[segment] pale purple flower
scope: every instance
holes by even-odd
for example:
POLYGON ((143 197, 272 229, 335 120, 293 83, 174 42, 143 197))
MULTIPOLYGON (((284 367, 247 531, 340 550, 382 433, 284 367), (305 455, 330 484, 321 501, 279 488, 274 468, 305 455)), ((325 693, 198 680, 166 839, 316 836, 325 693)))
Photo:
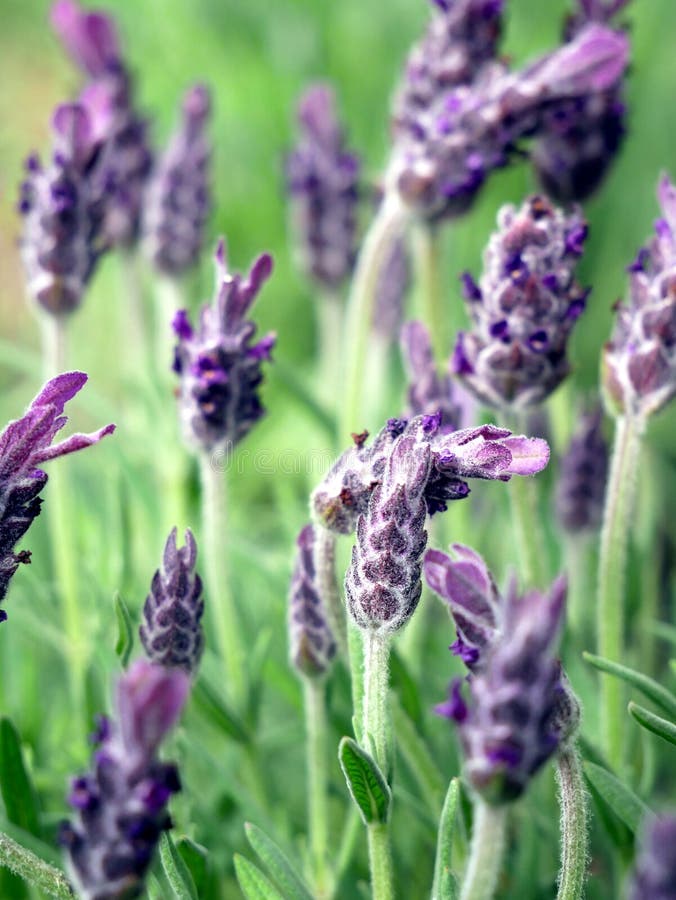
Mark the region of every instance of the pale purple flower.
POLYGON ((666 813, 661 815, 648 818, 643 824, 635 866, 628 887, 627 900, 673 900, 676 895, 676 815, 666 813))

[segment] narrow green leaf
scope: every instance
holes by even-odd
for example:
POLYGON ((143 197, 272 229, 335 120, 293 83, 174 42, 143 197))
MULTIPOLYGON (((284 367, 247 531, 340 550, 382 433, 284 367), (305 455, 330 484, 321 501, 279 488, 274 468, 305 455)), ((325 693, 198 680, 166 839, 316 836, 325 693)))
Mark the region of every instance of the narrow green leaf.
POLYGON ((0 832, 0 864, 6 867, 30 884, 53 897, 69 900, 75 896, 72 891, 64 873, 60 870, 46 863, 30 851, 13 840, 7 835, 0 832))
POLYGON ((340 763, 349 791, 359 810, 365 824, 386 822, 390 805, 391 793, 385 779, 373 758, 352 739, 344 736, 340 742, 338 754, 340 763))
POLYGON ((658 716, 646 709, 630 701, 628 708, 630 713, 640 725, 672 744, 676 744, 676 724, 658 716))
POLYGON ((234 741, 244 744, 249 743, 250 739, 248 732, 238 718, 228 708, 225 704, 208 685, 203 676, 197 681, 192 690, 192 698, 196 706, 207 719, 234 741))
POLYGON ((113 601, 118 629, 118 633, 115 650, 123 669, 126 669, 133 648, 134 640, 134 636, 131 616, 126 603, 117 590, 113 597, 113 601))
POLYGON ((583 766, 585 776, 600 796, 608 805, 619 819, 623 821, 634 835, 641 820, 644 816, 650 812, 648 808, 640 798, 614 775, 602 767, 585 760, 583 766))
POLYGON ((165 875, 177 900, 198 900, 198 894, 190 872, 175 846, 171 836, 165 832, 162 836, 160 843, 160 858, 165 875))
POLYGON ((650 677, 610 660, 585 652, 582 657, 596 668, 609 674, 614 675, 635 687, 670 717, 676 718, 676 696, 666 688, 650 677))
POLYGON ((284 894, 286 900, 312 900, 312 895, 303 880, 282 850, 263 830, 251 823, 245 823, 245 831, 248 842, 266 868, 276 884, 284 894))
POLYGON ((238 882, 246 900, 284 900, 284 898, 266 877, 257 866, 241 855, 235 853, 234 860, 235 870, 238 882))
POLYGON ((42 837, 36 795, 25 766, 19 735, 10 719, 3 717, 0 721, 0 788, 8 820, 36 837, 42 837))
POLYGON ((204 892, 206 883, 208 850, 185 835, 181 835, 175 842, 176 848, 188 869, 191 875, 199 897, 204 892))
POLYGON ((405 760, 410 771, 418 784, 420 791, 436 821, 441 813, 441 800, 444 788, 444 783, 442 775, 425 742, 421 737, 396 695, 391 696, 391 708, 393 724, 393 731, 396 737, 397 746, 405 760))
POLYGON ((651 631, 659 637, 671 643, 676 647, 676 626, 670 623, 659 621, 657 621, 652 624, 651 631))
POLYGON ((432 900, 455 900, 458 896, 458 885, 451 866, 452 845, 458 812, 460 793, 459 778, 453 778, 449 784, 441 814, 438 833, 432 896, 432 900))

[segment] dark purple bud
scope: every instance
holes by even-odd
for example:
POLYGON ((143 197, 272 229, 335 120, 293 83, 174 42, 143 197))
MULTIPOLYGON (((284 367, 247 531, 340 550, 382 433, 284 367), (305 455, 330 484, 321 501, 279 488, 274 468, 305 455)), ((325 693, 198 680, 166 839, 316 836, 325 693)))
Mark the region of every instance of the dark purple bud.
POLYGON ((297 540, 298 550, 289 592, 288 626, 291 664, 301 674, 308 677, 320 677, 327 673, 335 656, 337 648, 323 601, 319 592, 313 556, 316 537, 313 525, 306 525, 302 530, 297 540))
POLYGON ((264 253, 255 261, 247 278, 228 273, 223 240, 216 250, 217 289, 212 303, 202 307, 197 325, 194 330, 184 313, 179 313, 173 322, 178 339, 174 369, 181 378, 179 404, 184 435, 187 443, 201 452, 209 452, 218 447, 237 444, 264 414, 258 391, 263 378, 261 362, 268 358, 274 342, 274 335, 269 335, 257 344, 252 344, 256 329, 253 322, 245 318, 261 287, 272 271, 272 258, 264 253))
POLYGON ((156 571, 143 610, 144 621, 139 630, 140 638, 150 662, 169 668, 178 667, 195 676, 204 646, 204 636, 201 621, 205 605, 201 597, 202 581, 195 571, 197 548, 192 532, 188 529, 185 534, 185 546, 178 550, 176 544, 177 531, 174 527, 166 543, 162 568, 156 571))
POLYGON ((629 885, 627 896, 627 900, 672 900, 676 895, 676 814, 663 814, 646 820, 643 824, 636 861, 629 885))
POLYGON ((464 722, 468 714, 468 707, 462 695, 462 679, 454 679, 449 686, 449 695, 447 700, 443 703, 436 705, 434 709, 437 714, 458 723, 464 722))
POLYGON ((564 530, 574 535, 580 532, 599 529, 602 520, 608 465, 608 447, 602 432, 602 410, 598 407, 583 416, 567 450, 561 460, 556 495, 556 507, 557 517, 564 530))
POLYGON ((422 322, 412 321, 405 324, 401 331, 401 348, 408 379, 406 415, 410 417, 435 413, 441 413, 441 427, 445 430, 452 430, 460 425, 460 409, 454 401, 452 381, 450 375, 439 375, 433 355, 429 334, 422 322))

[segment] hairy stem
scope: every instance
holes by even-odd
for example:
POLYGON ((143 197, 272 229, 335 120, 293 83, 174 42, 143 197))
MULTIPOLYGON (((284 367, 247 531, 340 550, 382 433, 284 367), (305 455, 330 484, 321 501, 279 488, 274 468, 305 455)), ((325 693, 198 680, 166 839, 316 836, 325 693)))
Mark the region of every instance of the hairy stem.
POLYGON ((544 587, 547 579, 547 565, 543 538, 539 519, 537 487, 530 476, 514 476, 508 486, 513 525, 523 583, 530 588, 544 587))
POLYGON ((75 895, 63 872, 47 863, 30 851, 13 840, 5 834, 0 833, 0 863, 32 886, 44 892, 50 896, 67 900, 73 900, 75 895))
POLYGON ((474 819, 469 861, 462 887, 460 900, 491 900, 495 893, 504 853, 508 806, 490 806, 481 799, 476 799, 474 805, 474 819))
POLYGON ((394 896, 392 862, 390 844, 389 827, 388 823, 372 823, 367 828, 369 859, 371 875, 372 900, 393 900, 394 896))
POLYGON ((446 358, 449 352, 446 315, 441 275, 441 252, 440 229, 436 226, 420 222, 416 224, 412 231, 412 244, 416 275, 416 280, 421 299, 422 318, 429 331, 435 358, 439 363, 446 358))
POLYGON ((329 822, 328 807, 327 732, 325 683, 323 678, 303 678, 307 737, 308 795, 308 812, 310 847, 313 869, 315 890, 318 897, 323 898, 329 893, 329 874, 327 870, 327 855, 329 822))
POLYGON ((561 866, 558 883, 557 900, 580 900, 583 896, 587 870, 588 856, 588 845, 587 822, 588 818, 587 799, 578 749, 574 746, 562 750, 557 759, 557 772, 558 796, 561 813, 561 866))

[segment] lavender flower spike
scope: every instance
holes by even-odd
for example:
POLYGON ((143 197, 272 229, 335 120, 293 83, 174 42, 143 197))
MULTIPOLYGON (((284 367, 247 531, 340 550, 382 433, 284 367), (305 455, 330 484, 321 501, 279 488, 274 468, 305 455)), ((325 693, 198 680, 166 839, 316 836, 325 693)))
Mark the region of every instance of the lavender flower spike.
POLYGON ((261 287, 272 272, 272 258, 264 253, 256 259, 246 279, 228 272, 225 255, 225 244, 221 238, 216 251, 216 292, 212 303, 202 307, 197 327, 194 331, 185 311, 179 311, 172 324, 178 337, 174 368, 180 379, 179 409, 186 443, 202 453, 237 444, 265 413, 257 392, 262 380, 261 363, 269 358, 276 337, 270 333, 253 345, 252 339, 256 330, 255 324, 245 318, 261 287))
POLYGON ((77 812, 76 823, 63 823, 59 839, 65 849, 70 875, 82 900, 102 900, 106 898, 139 897, 161 833, 172 826, 165 807, 170 796, 181 789, 176 765, 160 762, 156 755, 160 743, 178 720, 188 694, 190 681, 187 674, 177 669, 169 670, 138 659, 119 680, 116 700, 117 716, 114 722, 102 717, 95 739, 98 745, 94 755, 92 773, 72 779, 69 803, 77 812))
POLYGON ((412 416, 441 413, 441 428, 447 431, 452 431, 460 425, 460 407, 454 402, 452 381, 449 375, 440 376, 433 356, 429 332, 421 322, 411 320, 402 327, 400 340, 402 353, 408 377, 407 405, 407 414, 412 416))
POLYGON ((381 483, 372 491, 365 514, 360 516, 357 525, 357 536, 345 582, 346 600, 349 613, 360 628, 385 635, 402 628, 414 612, 421 595, 421 558, 428 536, 424 528, 427 512, 424 494, 431 466, 431 446, 411 431, 397 438, 389 455, 381 483))
POLYGON ((567 450, 562 458, 556 492, 556 509, 557 517, 564 530, 572 534, 599 529, 602 520, 608 465, 608 447, 602 432, 602 409, 598 407, 583 416, 567 450))
POLYGON ((50 15, 51 24, 63 43, 69 54, 85 73, 94 78, 103 75, 121 60, 119 41, 114 23, 111 17, 100 11, 84 11, 74 0, 58 0, 53 4, 50 15))
MULTIPOLYGON (((57 444, 52 445, 55 435, 66 425, 67 417, 63 414, 66 402, 74 397, 87 381, 87 375, 80 372, 70 372, 58 376, 46 383, 23 417, 8 424, 0 436, 0 602, 6 595, 10 581, 20 563, 30 563, 30 551, 14 552, 14 547, 25 534, 40 511, 42 500, 39 496, 49 477, 40 467, 43 463, 60 456, 79 450, 96 443, 116 428, 112 424, 89 434, 74 434, 57 444)), ((7 618, 5 611, 0 609, 0 622, 7 618)))
POLYGON ((666 175, 661 178, 658 189, 658 197, 663 217, 655 222, 655 235, 647 247, 641 249, 635 261, 630 267, 630 298, 627 304, 617 304, 614 333, 604 349, 603 384, 606 398, 611 408, 618 413, 642 420, 653 414, 669 403, 676 393, 676 187, 666 175))
POLYGON ((288 614, 290 657, 293 667, 304 676, 311 678, 321 677, 327 673, 336 654, 337 646, 330 625, 328 615, 318 589, 313 554, 316 537, 313 525, 306 525, 301 531, 297 540, 298 550, 289 592, 289 610, 288 614))
POLYGON ((199 575, 195 573, 197 546, 191 531, 186 529, 184 547, 177 549, 176 540, 178 530, 174 527, 165 545, 162 569, 155 572, 150 591, 143 608, 144 621, 139 628, 140 639, 150 661, 169 668, 178 667, 195 676, 204 646, 204 635, 200 620, 204 611, 204 603, 201 598, 202 582, 199 575))
POLYGON ((651 818, 644 822, 638 855, 633 875, 628 888, 627 900, 672 900, 676 895, 676 816, 672 813, 651 818))
POLYGON ((195 85, 186 93, 183 103, 183 121, 157 165, 148 186, 144 212, 144 240, 146 253, 157 269, 171 276, 179 275, 196 262, 202 249, 204 228, 210 205, 209 170, 211 147, 205 132, 210 113, 209 90, 203 85, 195 85))
POLYGON ((356 155, 347 150, 341 126, 337 118, 333 91, 328 85, 315 84, 304 93, 299 102, 298 115, 302 138, 287 158, 286 167, 287 188, 290 196, 292 222, 300 267, 317 283, 331 291, 335 290, 351 272, 356 255, 356 216, 359 191, 359 161, 356 155))
POLYGON ((501 409, 522 408, 542 403, 568 374, 567 342, 573 327, 585 307, 587 293, 575 280, 575 269, 582 253, 587 233, 586 223, 579 213, 564 214, 542 196, 532 196, 518 210, 509 204, 498 212, 498 230, 491 238, 484 255, 484 273, 478 286, 466 273, 464 284, 468 308, 474 327, 470 332, 459 332, 452 364, 463 384, 481 400, 501 409))

